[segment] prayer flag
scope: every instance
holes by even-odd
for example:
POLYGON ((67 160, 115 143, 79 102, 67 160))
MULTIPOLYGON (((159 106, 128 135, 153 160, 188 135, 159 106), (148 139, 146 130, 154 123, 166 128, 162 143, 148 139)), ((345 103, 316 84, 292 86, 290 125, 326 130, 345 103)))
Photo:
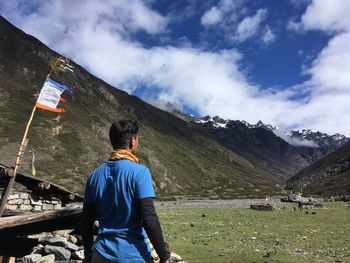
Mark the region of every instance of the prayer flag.
POLYGON ((61 99, 61 94, 66 90, 72 94, 74 92, 67 87, 61 84, 56 82, 49 78, 48 77, 43 86, 36 103, 36 107, 46 110, 54 112, 64 112, 66 111, 62 108, 57 108, 57 106, 60 101, 65 101, 61 99))

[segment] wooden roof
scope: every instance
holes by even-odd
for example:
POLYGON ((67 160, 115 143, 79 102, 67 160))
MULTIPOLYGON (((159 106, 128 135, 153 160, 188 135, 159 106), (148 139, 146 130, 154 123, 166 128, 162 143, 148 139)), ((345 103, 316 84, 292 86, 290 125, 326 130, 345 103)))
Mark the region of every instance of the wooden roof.
MULTIPOLYGON (((55 194, 61 195, 68 198, 68 200, 73 201, 83 201, 83 196, 80 195, 76 193, 74 193, 59 185, 54 183, 47 180, 43 180, 37 177, 19 172, 18 172, 15 179, 15 182, 22 185, 28 189, 28 190, 32 190, 36 191, 40 193, 42 190, 42 192, 55 194)), ((10 172, 11 168, 2 164, 0 164, 0 177, 8 177, 8 173, 10 172)))

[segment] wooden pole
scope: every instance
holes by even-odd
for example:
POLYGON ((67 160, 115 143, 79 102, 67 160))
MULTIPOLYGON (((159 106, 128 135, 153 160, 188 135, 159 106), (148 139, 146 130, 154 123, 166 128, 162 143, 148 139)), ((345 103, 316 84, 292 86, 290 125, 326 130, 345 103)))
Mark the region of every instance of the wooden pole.
POLYGON ((27 124, 25 132, 20 146, 19 151, 17 155, 15 167, 13 173, 14 174, 10 174, 11 177, 9 182, 7 186, 2 195, 0 207, 0 217, 1 217, 5 209, 5 208, 9 194, 15 180, 18 170, 20 166, 25 149, 28 142, 27 135, 36 110, 36 106, 34 106, 29 120, 27 124))
MULTIPOLYGON (((27 136, 32 121, 37 107, 36 108, 36 104, 33 108, 30 118, 27 124, 25 132, 17 155, 15 167, 13 173, 14 174, 10 174, 11 177, 9 182, 4 190, 1 197, 0 210, 0 217, 2 217, 3 212, 4 212, 8 197, 11 189, 15 180, 18 170, 20 166, 25 149, 26 145, 28 142, 27 136)), ((52 67, 50 67, 50 70, 44 82, 45 83, 46 81, 50 76, 53 71, 52 67)), ((56 60, 55 64, 58 61, 56 60)))
MULTIPOLYGON (((11 177, 9 182, 4 190, 1 197, 0 212, 0 217, 2 217, 3 212, 4 212, 8 197, 16 176, 21 163, 22 159, 25 149, 27 141, 27 137, 30 126, 34 116, 35 111, 37 107, 35 105, 34 107, 31 116, 27 124, 27 126, 20 146, 19 151, 17 155, 15 167, 13 173, 14 174, 10 174, 11 177)), ((49 78, 52 72, 56 69, 58 70, 59 68, 58 62, 60 61, 64 63, 69 63, 61 58, 57 58, 54 63, 50 66, 50 71, 47 76, 44 82, 49 78)))

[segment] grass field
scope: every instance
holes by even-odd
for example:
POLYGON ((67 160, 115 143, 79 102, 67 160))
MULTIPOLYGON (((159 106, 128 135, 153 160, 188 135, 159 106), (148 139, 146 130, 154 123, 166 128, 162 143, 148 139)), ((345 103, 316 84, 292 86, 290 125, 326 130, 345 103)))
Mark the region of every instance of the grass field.
POLYGON ((165 238, 173 250, 187 260, 191 262, 286 262, 350 262, 350 211, 345 203, 341 202, 334 203, 326 203, 326 209, 298 210, 294 211, 293 206, 287 206, 286 209, 277 210, 270 212, 256 211, 246 208, 157 208, 165 238))

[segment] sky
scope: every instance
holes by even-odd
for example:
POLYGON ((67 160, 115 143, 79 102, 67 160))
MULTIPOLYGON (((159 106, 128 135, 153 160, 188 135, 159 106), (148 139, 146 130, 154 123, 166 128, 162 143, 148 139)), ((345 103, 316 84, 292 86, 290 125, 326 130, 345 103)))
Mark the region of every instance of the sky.
POLYGON ((52 49, 70 58, 96 76, 116 87, 150 102, 170 102, 179 109, 197 116, 218 115, 226 119, 244 120, 254 124, 259 120, 284 129, 313 129, 331 134, 338 133, 350 136, 350 18, 350 0, 224 0, 210 1, 195 0, 181 1, 159 0, 45 0, 12 0, 0 2, 0 14, 27 33, 33 35, 52 49))

